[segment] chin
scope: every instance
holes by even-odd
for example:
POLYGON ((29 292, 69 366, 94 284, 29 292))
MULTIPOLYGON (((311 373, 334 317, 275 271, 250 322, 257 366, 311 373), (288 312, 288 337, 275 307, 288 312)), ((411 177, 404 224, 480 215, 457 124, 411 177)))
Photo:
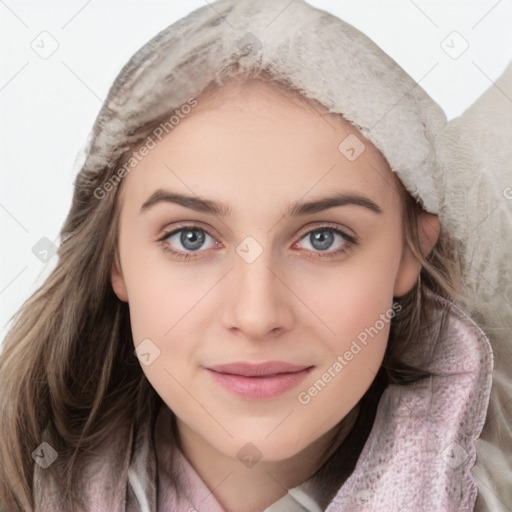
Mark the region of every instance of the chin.
POLYGON ((305 440, 302 435, 298 438, 290 437, 289 433, 285 429, 281 435, 274 432, 266 439, 267 433, 260 433, 252 435, 248 433, 238 436, 226 443, 225 439, 219 448, 227 455, 234 458, 238 458, 242 460, 245 456, 257 458, 262 462, 278 462, 287 460, 293 457, 306 448, 310 443, 305 440))

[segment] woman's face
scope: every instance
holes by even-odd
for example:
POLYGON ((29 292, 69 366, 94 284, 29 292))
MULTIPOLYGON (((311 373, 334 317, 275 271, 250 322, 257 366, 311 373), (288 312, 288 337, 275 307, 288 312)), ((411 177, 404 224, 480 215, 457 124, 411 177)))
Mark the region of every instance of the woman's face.
POLYGON ((145 376, 178 418, 178 425, 231 458, 250 442, 257 447, 263 460, 274 461, 291 457, 332 430, 358 402, 372 382, 381 364, 387 343, 394 296, 402 295, 416 284, 419 267, 406 252, 402 254, 402 207, 392 173, 383 157, 355 128, 316 105, 286 98, 266 84, 257 81, 243 87, 234 80, 217 91, 197 98, 197 106, 131 170, 122 183, 120 226, 118 244, 120 268, 113 266, 112 281, 117 297, 129 303, 133 339, 145 376))

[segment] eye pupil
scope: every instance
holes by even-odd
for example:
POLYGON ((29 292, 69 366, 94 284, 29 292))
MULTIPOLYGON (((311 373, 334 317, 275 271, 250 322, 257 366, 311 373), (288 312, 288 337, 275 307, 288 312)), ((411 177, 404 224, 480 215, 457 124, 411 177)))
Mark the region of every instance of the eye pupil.
POLYGON ((315 231, 310 234, 311 243, 316 249, 321 250, 325 250, 329 248, 333 242, 334 236, 332 232, 328 230, 322 230, 318 231, 315 231))
POLYGON ((189 229, 187 230, 183 230, 181 234, 180 240, 183 246, 188 250, 197 250, 204 243, 205 235, 203 231, 194 229, 189 229))

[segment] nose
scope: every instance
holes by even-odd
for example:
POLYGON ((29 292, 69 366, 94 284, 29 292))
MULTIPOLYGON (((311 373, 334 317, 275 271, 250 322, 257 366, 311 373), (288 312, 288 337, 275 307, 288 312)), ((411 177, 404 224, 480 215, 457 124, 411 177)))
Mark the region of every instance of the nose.
POLYGON ((227 277, 226 284, 223 318, 224 327, 236 333, 254 341, 270 339, 285 332, 291 328, 293 321, 292 302, 294 295, 284 277, 270 257, 270 251, 264 250, 255 261, 249 263, 237 254, 235 258, 234 267, 227 277))

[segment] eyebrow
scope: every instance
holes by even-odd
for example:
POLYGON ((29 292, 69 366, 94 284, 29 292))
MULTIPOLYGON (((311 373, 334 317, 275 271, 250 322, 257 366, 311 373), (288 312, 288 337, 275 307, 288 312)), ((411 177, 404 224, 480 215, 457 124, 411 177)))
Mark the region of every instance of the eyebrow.
MULTIPOLYGON (((374 202, 370 199, 358 194, 338 193, 334 195, 306 202, 296 201, 290 204, 284 215, 294 216, 298 216, 316 213, 330 208, 349 205, 359 206, 367 209, 377 214, 382 214, 382 209, 374 202)), ((231 208, 223 203, 213 200, 190 196, 177 193, 162 189, 157 189, 141 206, 140 213, 143 213, 155 205, 161 203, 171 203, 180 205, 196 211, 221 216, 229 216, 232 212, 231 208)))

